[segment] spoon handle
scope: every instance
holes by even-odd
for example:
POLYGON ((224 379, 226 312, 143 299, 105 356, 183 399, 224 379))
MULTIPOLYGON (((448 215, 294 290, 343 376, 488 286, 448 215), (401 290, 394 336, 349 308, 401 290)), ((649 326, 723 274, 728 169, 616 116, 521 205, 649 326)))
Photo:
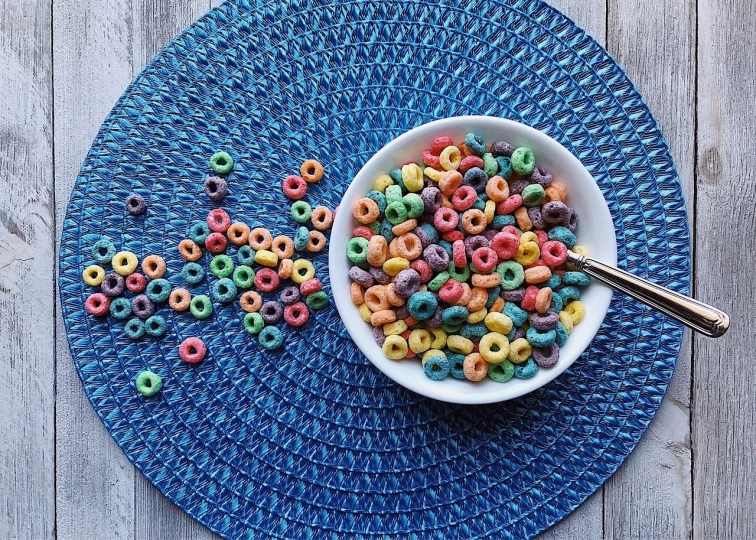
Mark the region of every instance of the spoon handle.
POLYGON ((717 338, 725 334, 729 327, 730 321, 729 316, 721 310, 653 283, 595 259, 574 253, 569 250, 567 261, 584 272, 607 285, 628 295, 664 313, 691 328, 707 336, 717 338))

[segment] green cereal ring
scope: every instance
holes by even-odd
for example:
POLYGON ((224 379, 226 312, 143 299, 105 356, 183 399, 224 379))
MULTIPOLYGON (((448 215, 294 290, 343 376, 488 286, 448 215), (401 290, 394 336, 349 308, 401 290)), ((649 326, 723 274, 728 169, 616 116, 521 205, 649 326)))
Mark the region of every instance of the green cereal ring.
POLYGON ((531 184, 524 188, 521 194, 523 201, 523 205, 527 207, 532 207, 541 205, 543 203, 545 196, 545 189, 539 184, 531 184))
POLYGON ((528 175, 533 172, 536 163, 535 156, 532 150, 526 147, 520 147, 515 149, 510 159, 511 161, 512 169, 517 173, 521 175, 528 175))
POLYGON ((268 351, 276 349, 281 346, 283 341, 281 332, 276 326, 265 327, 259 334, 258 339, 261 346, 268 351))
POLYGON ((314 310, 318 310, 324 307, 328 304, 328 299, 327 294, 323 291, 319 291, 314 293, 307 296, 306 301, 306 305, 310 308, 314 310))
POLYGON ((423 214, 424 210, 424 203, 422 199, 419 194, 413 193, 407 193, 401 200, 404 205, 407 212, 407 217, 411 219, 418 217, 423 214))
POLYGON ((470 270, 468 265, 460 268, 456 267, 453 261, 450 261, 449 266, 447 270, 451 280, 453 279, 462 283, 466 282, 470 277, 470 270))
POLYGON ((248 288, 252 286, 254 279, 255 273, 250 266, 243 265, 236 268, 233 273, 233 281, 236 286, 240 288, 248 288))
POLYGON ((365 263, 367 259, 368 247, 369 243, 367 239, 360 237, 355 237, 349 240, 347 248, 347 256, 352 263, 359 264, 365 263))
POLYGON ((113 243, 109 240, 105 238, 102 238, 93 245, 92 250, 92 255, 98 264, 110 264, 114 255, 116 254, 116 249, 113 243))
MULTIPOLYGON (((387 186, 385 195, 386 201, 387 206, 392 203, 401 201, 402 197, 402 186, 398 185, 387 186)), ((399 175, 401 178, 401 171, 399 175)))
POLYGON ((380 234, 381 228, 383 221, 375 221, 369 225, 368 226, 372 231, 375 234, 380 234))
POLYGON ((462 324, 452 325, 453 324, 443 323, 442 322, 441 327, 448 334, 454 334, 458 332, 462 327, 462 324))
POLYGON ((169 281, 160 277, 159 279, 151 280, 147 285, 145 293, 148 298, 155 303, 161 303, 167 301, 171 291, 171 286, 169 281))
POLYGON ((141 338, 145 334, 145 330, 144 323, 140 319, 136 318, 132 318, 125 324, 124 330, 128 337, 134 340, 141 338))
POLYGON ((229 256, 222 254, 213 257, 210 263, 210 267, 211 271, 216 277, 223 278, 227 277, 234 272, 234 264, 229 256))
POLYGON ((390 224, 395 225, 402 223, 407 220, 408 216, 407 209, 404 204, 401 200, 390 203, 385 210, 385 215, 386 219, 390 224))
POLYGON ((136 389, 145 397, 151 397, 157 394, 162 389, 162 380, 158 375, 150 371, 146 370, 138 373, 136 380, 136 389))
POLYGON ((522 265, 514 261, 506 261, 501 263, 497 266, 496 271, 500 277, 500 285, 503 290, 508 291, 513 290, 520 286, 523 282, 525 277, 522 265))
POLYGON ((119 297, 111 301, 110 306, 110 313, 114 318, 118 320, 122 320, 126 319, 130 316, 132 311, 131 306, 131 302, 127 299, 123 297, 119 297))
POLYGON ((377 204, 379 211, 379 215, 383 214, 387 205, 386 197, 382 192, 375 190, 367 192, 366 197, 372 199, 377 204))
POLYGON ((205 221, 201 221, 196 223, 191 226, 188 235, 190 239, 199 245, 204 245, 205 241, 207 237, 211 232, 211 231, 208 225, 205 221))
POLYGON ((245 315, 243 322, 245 330, 252 335, 256 335, 260 333, 264 327, 264 321, 261 315, 257 312, 250 312, 245 315))
POLYGON ((203 267, 197 263, 193 262, 185 264, 182 270, 182 276, 186 282, 191 285, 195 285, 199 283, 204 279, 205 275, 205 271, 203 267))
POLYGON ((303 224, 309 222, 311 218, 312 212, 311 206, 307 202, 299 200, 294 202, 291 207, 291 212, 293 219, 299 223, 303 224))
POLYGON ((484 171, 489 178, 495 176, 498 171, 499 167, 498 163, 491 153, 485 153, 483 156, 484 167, 483 168, 484 171))
POLYGON ((210 159, 210 163, 211 167, 216 174, 226 174, 230 172, 233 166, 234 162, 232 157, 226 152, 216 152, 210 159))
POLYGON ((213 298, 217 301, 223 303, 231 302, 235 297, 237 293, 237 288, 233 281, 227 278, 220 278, 213 286, 213 298))
POLYGON ((237 259, 240 265, 245 265, 250 266, 254 261, 255 255, 255 251, 248 245, 244 245, 239 248, 237 255, 237 259))
POLYGON ((306 246, 309 240, 309 230, 303 226, 298 228, 295 234, 294 239, 294 243, 296 251, 301 251, 306 249, 306 246))
POLYGON ((211 315, 213 310, 211 302, 208 296, 204 295, 199 295, 192 298, 190 305, 190 312, 196 319, 201 320, 207 319, 211 315))
POLYGON ((505 383, 512 379, 514 372, 514 364, 508 360, 504 360, 504 362, 497 364, 489 364, 488 369, 488 376, 494 381, 498 383, 505 383))
POLYGON ((145 330, 148 335, 155 337, 159 337, 163 335, 166 331, 167 326, 165 320, 162 316, 158 315, 153 315, 146 320, 144 324, 145 330))
POLYGON ((437 292, 450 278, 450 274, 445 271, 438 274, 428 283, 428 287, 430 291, 437 292))

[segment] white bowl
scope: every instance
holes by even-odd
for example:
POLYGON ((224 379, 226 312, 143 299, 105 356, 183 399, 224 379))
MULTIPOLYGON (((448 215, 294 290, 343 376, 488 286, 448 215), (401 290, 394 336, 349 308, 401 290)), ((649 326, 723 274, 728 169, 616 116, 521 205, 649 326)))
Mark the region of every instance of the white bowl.
POLYGON ((616 264, 617 251, 615 233, 610 213, 601 192, 586 168, 563 146, 542 132, 517 122, 493 117, 467 116, 439 120, 417 127, 393 140, 374 155, 357 174, 343 197, 330 237, 329 268, 332 291, 339 314, 350 335, 360 349, 376 367, 400 385, 425 396, 443 401, 464 404, 484 404, 504 401, 521 396, 548 383, 565 371, 589 345, 601 325, 610 303, 612 290, 595 282, 584 289, 581 298, 587 312, 583 321, 575 327, 560 354, 559 363, 552 369, 540 369, 535 377, 527 380, 513 379, 503 385, 487 378, 478 383, 448 377, 441 381, 432 381, 424 375, 419 358, 396 361, 386 358, 372 336, 371 326, 363 321, 350 297, 348 272, 351 265, 346 255, 347 245, 356 222, 351 213, 352 205, 370 190, 377 177, 404 163, 420 161, 423 150, 429 148, 433 139, 439 136, 450 136, 455 141, 463 140, 467 133, 474 132, 484 137, 485 141, 505 140, 517 146, 527 146, 534 151, 538 165, 545 167, 568 191, 568 205, 576 211, 580 221, 576 233, 579 245, 585 246, 591 255, 610 264, 616 264))

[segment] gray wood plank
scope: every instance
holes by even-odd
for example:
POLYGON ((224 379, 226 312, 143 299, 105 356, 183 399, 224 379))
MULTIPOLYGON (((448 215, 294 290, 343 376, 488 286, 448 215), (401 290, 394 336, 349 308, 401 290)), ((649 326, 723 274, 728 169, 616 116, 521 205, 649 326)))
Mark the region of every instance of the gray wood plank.
MULTIPOLYGON (((603 521, 604 517, 603 502, 603 487, 590 497, 573 513, 550 529, 539 536, 539 540, 567 540, 575 538, 586 540, 598 539, 603 537, 603 521)), ((602 45, 606 46, 606 0, 548 0, 548 2, 569 17, 602 45)))
MULTIPOLYGON (((658 2, 647 2, 643 0, 609 0, 608 44, 610 53, 618 60, 648 102, 667 140, 679 172, 693 229, 694 172, 695 90, 695 4, 685 0, 665 0, 658 2)), ((605 486, 605 533, 608 538, 690 538, 692 516, 690 439, 690 380, 691 360, 690 337, 687 333, 669 390, 654 420, 635 451, 605 486)))
POLYGON ((0 434, 0 496, 2 511, 0 517, 0 538, 51 538, 54 534, 55 497, 54 430, 54 282, 52 278, 55 225, 53 203, 52 96, 52 69, 50 0, 38 0, 22 3, 12 0, 0 0, 0 152, 0 177, 5 193, 0 199, 0 369, 4 375, 0 384, 0 434))
POLYGON ((756 538, 756 458, 753 450, 756 445, 756 400, 754 396, 753 362, 756 339, 753 324, 756 287, 752 278, 756 250, 754 198, 756 191, 756 168, 753 157, 753 129, 756 124, 756 58, 754 54, 756 18, 752 3, 746 0, 700 0, 699 5, 697 172, 696 209, 700 226, 697 237, 696 294, 701 300, 714 303, 732 315, 732 328, 724 338, 712 340, 698 336, 693 340, 696 357, 693 373, 693 429, 692 434, 694 473, 693 536, 697 539, 756 538))

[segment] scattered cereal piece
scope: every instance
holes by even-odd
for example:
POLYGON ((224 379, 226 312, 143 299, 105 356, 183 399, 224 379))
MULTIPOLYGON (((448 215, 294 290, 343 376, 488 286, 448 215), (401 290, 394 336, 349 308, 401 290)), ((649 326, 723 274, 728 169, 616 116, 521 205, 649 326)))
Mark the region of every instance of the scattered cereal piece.
POLYGON ((216 152, 210 159, 210 164, 213 171, 217 174, 225 175, 229 173, 233 167, 234 162, 232 157, 226 152, 216 152))
POLYGON ((137 194, 132 194, 127 197, 125 201, 125 205, 127 210, 130 214, 135 216, 143 214, 146 210, 147 205, 143 197, 137 194))
POLYGON ((162 389, 162 379, 156 374, 150 371, 146 370, 141 372, 137 375, 136 382, 136 387, 140 394, 141 394, 145 397, 153 397, 162 389))
POLYGON ((205 358, 207 351, 205 343, 200 339, 196 337, 189 337, 182 342, 179 348, 179 357, 185 362, 191 364, 198 364, 205 358))

